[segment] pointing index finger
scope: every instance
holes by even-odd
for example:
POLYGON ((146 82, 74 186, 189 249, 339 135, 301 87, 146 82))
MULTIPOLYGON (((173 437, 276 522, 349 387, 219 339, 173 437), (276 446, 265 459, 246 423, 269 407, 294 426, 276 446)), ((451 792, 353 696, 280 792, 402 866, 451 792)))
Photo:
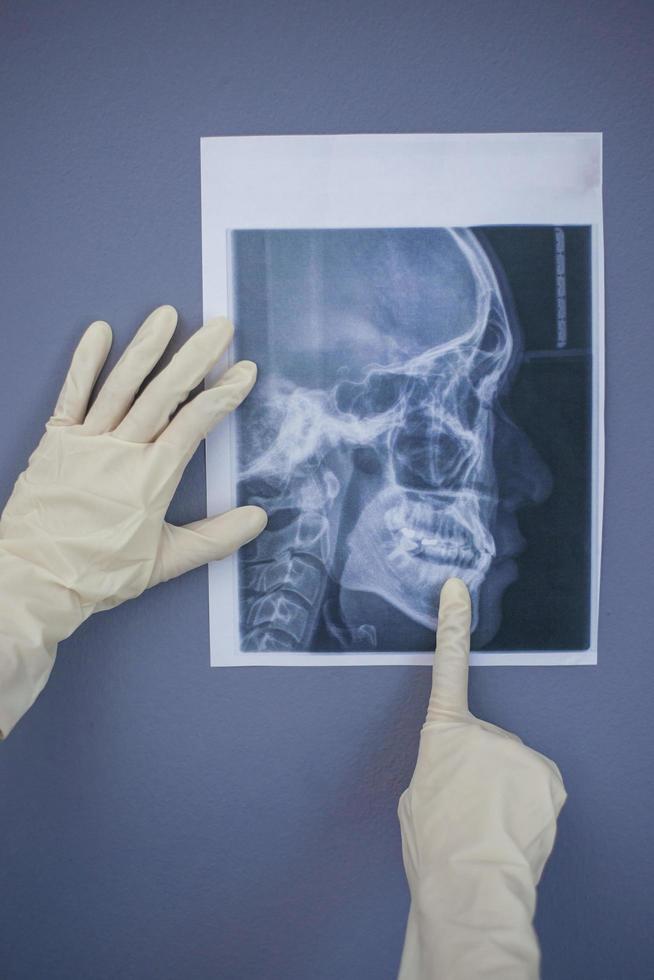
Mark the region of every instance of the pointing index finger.
POLYGON ((441 590, 438 622, 436 651, 433 669, 431 693, 427 715, 427 722, 461 717, 468 715, 468 701, 467 697, 471 615, 471 602, 467 587, 461 579, 453 578, 447 580, 441 590))

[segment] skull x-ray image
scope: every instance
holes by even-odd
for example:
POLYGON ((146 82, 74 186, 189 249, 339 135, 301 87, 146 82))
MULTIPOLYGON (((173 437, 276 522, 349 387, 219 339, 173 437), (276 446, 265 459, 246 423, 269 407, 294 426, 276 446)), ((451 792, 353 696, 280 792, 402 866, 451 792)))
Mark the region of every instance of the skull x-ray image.
POLYGON ((478 650, 583 650, 589 638, 591 462, 591 394, 590 233, 587 227, 502 226, 479 228, 264 230, 230 232, 233 306, 237 327, 237 355, 257 361, 260 381, 236 418, 238 501, 261 504, 270 517, 266 531, 238 554, 240 645, 243 652, 328 653, 431 651, 440 585, 453 574, 465 580, 473 598, 473 647, 478 650))

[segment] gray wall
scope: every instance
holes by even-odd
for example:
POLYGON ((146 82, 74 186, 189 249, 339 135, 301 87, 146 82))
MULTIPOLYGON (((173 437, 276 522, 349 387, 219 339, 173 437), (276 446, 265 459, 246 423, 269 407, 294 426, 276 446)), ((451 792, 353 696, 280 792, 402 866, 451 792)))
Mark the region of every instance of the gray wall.
MULTIPOLYGON (((375 2, 371 0, 248 2, 9 2, 0 7, 1 221, 0 494, 3 500, 41 431, 79 331, 94 317, 107 318, 117 333, 114 356, 153 305, 170 301, 181 310, 180 342, 201 318, 199 136, 278 132, 603 130, 605 134, 608 390, 608 466, 599 668, 475 670, 472 679, 473 709, 516 732, 560 763, 570 792, 555 853, 542 884, 538 917, 546 980, 640 978, 652 970, 651 863, 653 652, 650 645, 653 448, 651 439, 652 283, 654 265, 652 99, 653 8, 646 2, 375 2)), ((205 571, 199 571, 87 624, 64 646, 45 694, 0 750, 0 974, 9 980, 142 978, 330 980, 394 977, 407 905, 395 812, 396 800, 412 769, 429 680, 428 669, 209 670, 205 571)), ((174 507, 179 521, 203 514, 203 458, 195 457, 174 507)))

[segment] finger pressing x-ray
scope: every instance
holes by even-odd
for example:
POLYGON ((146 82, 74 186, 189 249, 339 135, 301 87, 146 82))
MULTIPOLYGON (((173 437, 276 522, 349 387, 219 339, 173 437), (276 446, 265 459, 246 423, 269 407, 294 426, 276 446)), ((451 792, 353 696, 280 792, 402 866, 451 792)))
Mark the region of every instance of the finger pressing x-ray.
POLYGON ((535 911, 536 887, 554 843, 558 815, 567 796, 560 771, 551 760, 523 744, 518 736, 475 716, 469 709, 467 695, 471 613, 469 596, 462 580, 450 579, 442 589, 432 688, 425 723, 422 728, 416 765, 409 785, 400 798, 398 812, 402 836, 402 855, 412 897, 398 980, 431 980, 436 977, 451 980, 490 977, 536 980, 540 976, 539 949, 532 923, 535 911))

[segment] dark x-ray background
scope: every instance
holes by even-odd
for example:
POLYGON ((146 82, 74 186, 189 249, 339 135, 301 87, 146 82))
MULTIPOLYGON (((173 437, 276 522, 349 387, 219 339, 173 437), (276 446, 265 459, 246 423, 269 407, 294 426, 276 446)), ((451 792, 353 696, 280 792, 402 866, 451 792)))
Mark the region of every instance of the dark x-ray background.
MULTIPOLYGON (((585 227, 499 226, 472 229, 494 267, 509 315, 518 322, 523 348, 500 399, 503 411, 526 436, 551 473, 552 490, 544 501, 523 506, 516 514, 525 545, 517 557, 518 577, 502 594, 500 626, 491 637, 473 634, 474 649, 515 651, 582 650, 589 645, 590 632, 591 510, 592 478, 592 354, 590 229, 585 227), (566 342, 561 350, 557 348, 557 245, 564 241, 566 342)), ((239 471, 252 462, 261 450, 255 433, 267 380, 275 372, 298 378, 298 351, 303 351, 302 336, 295 348, 276 331, 284 310, 275 307, 275 296, 298 289, 307 252, 317 235, 338 237, 338 250, 355 253, 367 236, 401 234, 407 240, 407 230, 261 230, 234 231, 230 236, 237 354, 258 362, 260 383, 236 418, 239 471)), ((377 596, 368 596, 367 615, 373 610, 377 651, 431 651, 434 633, 377 596)), ((261 502, 269 512, 273 529, 289 502, 277 497, 274 481, 262 491, 260 481, 239 480, 239 502, 261 502)), ((259 597, 246 587, 244 574, 264 540, 239 552, 239 578, 242 638, 248 613, 259 597)), ((315 363, 301 367, 308 388, 319 378, 336 380, 337 366, 318 350, 315 363)), ((338 650, 322 616, 305 651, 326 652, 338 650)), ((337 603, 341 586, 332 576, 320 603, 337 603)), ((497 438, 493 448, 497 472, 501 471, 503 446, 497 438)), ((415 239, 429 248, 429 232, 415 230, 415 239)))

